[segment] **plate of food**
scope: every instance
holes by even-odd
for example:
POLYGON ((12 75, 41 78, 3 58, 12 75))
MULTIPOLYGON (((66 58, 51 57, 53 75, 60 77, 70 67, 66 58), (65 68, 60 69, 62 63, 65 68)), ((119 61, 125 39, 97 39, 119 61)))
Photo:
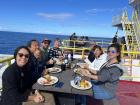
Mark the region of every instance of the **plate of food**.
POLYGON ((75 67, 74 72, 81 75, 81 68, 76 68, 75 67))
POLYGON ((54 76, 46 75, 42 77, 40 77, 37 81, 38 83, 42 85, 52 85, 58 82, 58 78, 54 76))
POLYGON ((86 68, 84 67, 89 66, 85 63, 78 63, 76 64, 82 68, 86 68))
POLYGON ((86 80, 80 80, 79 83, 75 83, 74 80, 71 80, 70 82, 71 86, 77 89, 84 90, 90 89, 92 86, 91 82, 90 82, 86 80))
POLYGON ((63 61, 57 58, 53 58, 53 60, 57 63, 55 64, 60 65, 64 62, 63 61))
POLYGON ((48 72, 53 73, 58 73, 62 71, 61 69, 57 67, 52 67, 54 68, 48 68, 48 72))

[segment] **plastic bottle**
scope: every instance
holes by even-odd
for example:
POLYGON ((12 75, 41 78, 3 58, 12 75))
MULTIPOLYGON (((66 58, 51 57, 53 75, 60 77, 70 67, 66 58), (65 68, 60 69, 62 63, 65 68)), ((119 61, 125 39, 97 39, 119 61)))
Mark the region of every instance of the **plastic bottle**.
POLYGON ((64 63, 67 64, 68 64, 68 54, 66 54, 64 59, 64 63))
POLYGON ((73 52, 72 50, 70 56, 71 54, 71 61, 73 61, 73 52))

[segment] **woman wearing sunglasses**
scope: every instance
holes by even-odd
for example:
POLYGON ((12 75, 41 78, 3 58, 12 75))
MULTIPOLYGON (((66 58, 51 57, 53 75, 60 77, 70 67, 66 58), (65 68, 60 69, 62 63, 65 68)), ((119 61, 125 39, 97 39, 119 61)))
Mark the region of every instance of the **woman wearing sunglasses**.
POLYGON ((118 101, 117 101, 115 93, 116 93, 117 86, 119 81, 119 77, 123 74, 123 72, 122 68, 120 64, 121 60, 121 50, 119 44, 113 44, 109 46, 107 50, 108 57, 108 61, 102 65, 99 71, 92 71, 86 70, 82 70, 82 74, 87 77, 91 78, 91 81, 93 85, 93 92, 94 98, 101 102, 102 104, 103 105, 119 105, 118 101))
POLYGON ((25 101, 30 100, 28 101, 33 101, 37 103, 43 102, 44 100, 44 99, 40 93, 36 91, 34 95, 29 95, 32 84, 31 74, 29 68, 28 70, 28 65, 30 56, 30 52, 28 48, 24 46, 21 46, 16 49, 14 53, 15 63, 14 63, 7 68, 4 72, 2 78, 2 86, 3 84, 2 96, 1 105, 22 105, 22 102, 25 101))

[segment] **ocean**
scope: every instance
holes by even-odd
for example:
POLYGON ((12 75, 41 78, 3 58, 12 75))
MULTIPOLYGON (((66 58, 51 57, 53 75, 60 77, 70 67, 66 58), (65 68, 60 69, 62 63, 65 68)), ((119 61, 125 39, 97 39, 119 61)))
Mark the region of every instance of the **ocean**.
MULTIPOLYGON (((22 45, 26 45, 29 40, 35 39, 39 41, 40 42, 44 39, 42 38, 47 38, 51 40, 52 40, 52 42, 50 46, 52 47, 53 45, 53 40, 56 38, 58 38, 62 40, 63 39, 69 39, 69 35, 61 35, 47 34, 31 33, 16 32, 0 31, 0 54, 13 54, 15 49, 19 46, 22 45)), ((112 39, 110 38, 93 37, 92 37, 89 38, 90 39, 92 38, 93 41, 102 41, 111 42, 112 39)))

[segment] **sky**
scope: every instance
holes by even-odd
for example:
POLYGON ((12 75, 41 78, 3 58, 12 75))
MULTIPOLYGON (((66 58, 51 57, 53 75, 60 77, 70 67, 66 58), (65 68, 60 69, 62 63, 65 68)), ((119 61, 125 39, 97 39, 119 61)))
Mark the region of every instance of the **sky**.
POLYGON ((117 29, 117 28, 112 27, 112 17, 121 13, 122 9, 126 8, 130 12, 132 8, 130 6, 128 2, 128 0, 0 0, 0 31, 10 31, 21 32, 42 33, 53 34, 68 35, 72 34, 74 32, 78 35, 82 35, 100 37, 113 37, 117 29))

